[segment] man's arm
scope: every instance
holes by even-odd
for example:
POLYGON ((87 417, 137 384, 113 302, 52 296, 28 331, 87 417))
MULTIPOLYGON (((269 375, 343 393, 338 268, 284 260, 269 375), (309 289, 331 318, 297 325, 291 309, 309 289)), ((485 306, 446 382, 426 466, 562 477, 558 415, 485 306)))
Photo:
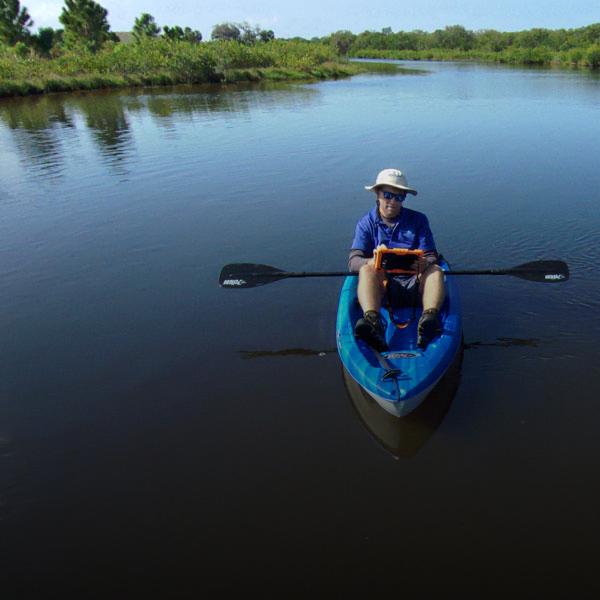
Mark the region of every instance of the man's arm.
POLYGON ((357 249, 352 249, 350 252, 348 262, 348 268, 350 272, 358 272, 363 265, 368 263, 372 258, 366 256, 364 251, 357 249))
POLYGON ((368 263, 372 260, 375 243, 372 233, 364 218, 356 225, 355 233, 348 259, 348 268, 350 272, 358 272, 362 266, 368 263))

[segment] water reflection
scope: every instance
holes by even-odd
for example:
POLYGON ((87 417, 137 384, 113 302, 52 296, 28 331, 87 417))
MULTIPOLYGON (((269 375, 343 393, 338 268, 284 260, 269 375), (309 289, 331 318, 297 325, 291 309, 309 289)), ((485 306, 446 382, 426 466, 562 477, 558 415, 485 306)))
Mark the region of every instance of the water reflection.
POLYGON ((483 342, 479 341, 467 343, 463 346, 465 350, 476 349, 482 347, 530 347, 537 348, 539 345, 539 340, 534 338, 524 338, 498 337, 495 342, 483 342))
POLYGON ((241 94, 197 91, 193 93, 180 93, 167 95, 156 94, 146 97, 139 108, 147 110, 151 115, 160 119, 170 118, 176 115, 184 115, 191 116, 199 114, 216 113, 233 113, 248 112, 251 107, 248 102, 248 97, 241 94))
POLYGON ((330 354, 337 353, 337 348, 321 350, 298 348, 286 349, 273 351, 253 350, 245 351, 243 350, 238 352, 242 358, 247 359, 281 356, 317 356, 321 357, 330 354))
MULTIPOLYGON (((442 421, 449 408, 459 386, 463 356, 463 350, 468 347, 465 343, 444 376, 420 406, 407 416, 400 419, 389 414, 378 405, 349 374, 342 365, 343 380, 352 404, 364 426, 382 446, 396 458, 412 458, 433 434, 442 421)), ((324 356, 338 353, 336 348, 324 349, 289 348, 278 350, 239 350, 238 354, 245 359, 251 359, 290 356, 324 356)), ((486 344, 476 342, 473 347, 486 344)))
POLYGON ((316 88, 306 85, 269 83, 265 84, 245 84, 222 86, 181 86, 153 91, 135 89, 125 91, 103 90, 91 93, 51 94, 43 96, 0 100, 0 125, 5 125, 15 141, 19 156, 25 164, 39 167, 54 175, 60 174, 65 156, 85 132, 90 132, 96 148, 102 157, 109 160, 111 165, 124 165, 132 154, 136 136, 142 135, 143 128, 132 127, 132 116, 143 117, 149 115, 157 125, 176 133, 175 125, 185 117, 191 120, 212 115, 230 117, 249 113, 257 109, 262 112, 270 113, 274 110, 288 111, 315 101, 320 96, 316 88), (65 131, 70 131, 68 138, 65 131))
POLYGON ((75 97, 69 98, 68 103, 72 109, 73 113, 77 112, 83 116, 88 129, 90 130, 100 152, 105 157, 110 158, 113 163, 118 162, 125 158, 133 140, 131 135, 129 122, 122 97, 112 94, 98 94, 93 96, 75 97))
POLYGON ((381 446, 397 459, 408 459, 414 457, 434 433, 441 423, 449 408, 458 388, 460 381, 463 354, 462 347, 450 368, 421 405, 406 417, 397 418, 389 414, 377 404, 349 374, 342 365, 343 379, 353 406, 363 424, 381 446))
POLYGON ((167 93, 163 91, 144 95, 142 102, 150 113, 158 117, 169 117, 177 114, 194 115, 212 113, 246 113, 256 108, 263 110, 269 110, 276 107, 287 110, 313 102, 318 98, 319 94, 315 88, 307 85, 300 85, 276 83, 258 84, 245 83, 218 87, 200 86, 192 86, 188 88, 174 88, 167 93))
POLYGON ((16 148, 22 160, 29 162, 45 173, 55 173, 60 171, 63 159, 63 150, 62 146, 65 136, 63 129, 74 129, 73 118, 63 102, 54 97, 48 96, 19 99, 11 99, 0 103, 0 119, 12 133, 16 148))
POLYGON ((72 151, 79 140, 78 120, 81 116, 101 155, 110 158, 112 162, 118 162, 124 157, 131 142, 130 129, 123 101, 119 96, 99 93, 92 96, 56 95, 19 99, 0 103, 0 120, 4 122, 12 133, 21 159, 27 164, 31 163, 49 175, 61 174, 66 152, 72 151))
POLYGON ((67 111, 63 99, 53 96, 38 96, 19 99, 11 99, 0 102, 0 119, 11 129, 22 129, 30 131, 45 129, 50 129, 56 122, 72 128, 73 122, 71 116, 67 111))
POLYGON ((9 496, 15 485, 13 469, 13 465, 11 459, 14 451, 13 442, 9 437, 0 433, 0 523, 10 515, 10 509, 9 496))

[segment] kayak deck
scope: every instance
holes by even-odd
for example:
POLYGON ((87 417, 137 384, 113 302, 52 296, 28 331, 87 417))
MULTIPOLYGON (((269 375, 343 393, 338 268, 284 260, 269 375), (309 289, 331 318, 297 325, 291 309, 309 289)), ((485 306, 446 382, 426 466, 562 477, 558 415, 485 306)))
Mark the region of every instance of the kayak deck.
MULTIPOLYGON (((394 321, 399 322, 411 321, 404 329, 397 328, 391 320, 387 309, 381 310, 389 352, 379 353, 354 335, 355 322, 363 315, 357 299, 358 277, 350 276, 345 279, 340 293, 336 329, 336 338, 339 355, 344 366, 352 377, 388 412, 398 417, 408 414, 420 404, 443 375, 452 362, 462 342, 462 325, 460 303, 457 287, 452 278, 446 277, 446 298, 440 313, 443 332, 423 349, 417 347, 417 325, 423 307, 398 306, 393 308, 394 321)), ((445 271, 449 268, 446 262, 442 260, 441 265, 445 271)))

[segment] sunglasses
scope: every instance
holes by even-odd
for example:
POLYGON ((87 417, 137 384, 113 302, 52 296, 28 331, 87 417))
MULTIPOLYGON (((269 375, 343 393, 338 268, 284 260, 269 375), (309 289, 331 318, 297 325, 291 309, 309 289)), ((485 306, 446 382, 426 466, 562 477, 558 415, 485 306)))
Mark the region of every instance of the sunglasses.
POLYGON ((387 191, 383 191, 382 194, 384 199, 387 200, 395 200, 399 202, 403 201, 406 197, 407 194, 404 192, 396 193, 392 193, 387 191))

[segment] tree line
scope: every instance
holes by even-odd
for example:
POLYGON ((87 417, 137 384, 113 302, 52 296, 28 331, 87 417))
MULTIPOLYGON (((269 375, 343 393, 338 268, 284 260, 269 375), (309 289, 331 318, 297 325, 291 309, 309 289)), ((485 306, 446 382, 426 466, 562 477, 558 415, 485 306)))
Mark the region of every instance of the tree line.
POLYGON ((273 80, 278 81, 325 79, 351 76, 365 68, 340 58, 333 46, 321 43, 275 39, 274 33, 246 23, 222 23, 213 27, 210 41, 204 43, 200 31, 177 25, 160 27, 150 13, 144 13, 135 19, 131 32, 117 36, 110 28, 106 9, 92 0, 65 0, 59 19, 64 28, 57 31, 50 28, 40 29, 36 35, 31 32, 33 21, 26 8, 17 0, 0 0, 0 97, 131 86, 145 86, 273 80))
POLYGON ((460 25, 449 26, 429 32, 419 30, 393 32, 390 26, 378 32, 367 31, 357 34, 347 31, 339 31, 318 40, 334 46, 340 54, 357 57, 421 59, 452 59, 469 58, 490 61, 547 64, 551 63, 580 64, 594 68, 600 67, 600 22, 582 28, 553 30, 538 28, 515 32, 502 32, 491 29, 472 31, 460 25))
POLYGON ((512 47, 530 49, 538 47, 545 47, 551 50, 562 51, 589 46, 595 44, 600 44, 600 23, 574 29, 563 29, 553 30, 538 28, 515 32, 502 32, 490 29, 475 31, 469 30, 460 25, 447 26, 443 29, 438 29, 430 33, 421 30, 392 32, 391 27, 386 27, 379 32, 367 31, 357 34, 347 31, 338 31, 319 40, 335 44, 341 53, 346 54, 366 49, 375 50, 409 50, 416 51, 437 49, 460 50, 464 51, 477 50, 499 52, 512 47))
MULTIPOLYGON (((107 42, 118 42, 119 38, 116 33, 111 31, 107 17, 109 12, 94 0, 65 0, 59 19, 63 29, 39 28, 37 33, 31 33, 34 22, 26 7, 21 5, 20 0, 0 0, 0 44, 15 48, 22 53, 31 49, 42 55, 48 55, 53 51, 81 46, 95 53, 107 42)), ((201 42, 203 38, 200 32, 191 28, 177 25, 159 27, 153 16, 148 13, 142 13, 134 22, 131 33, 134 41, 139 42, 148 39, 161 37, 173 41, 201 42)), ((231 40, 246 44, 253 44, 259 41, 269 41, 275 38, 274 32, 245 23, 222 23, 214 26, 211 33, 211 40, 231 40)))
MULTIPOLYGON (((472 31, 460 25, 453 25, 430 32, 419 30, 394 32, 390 26, 378 31, 364 31, 358 34, 346 30, 338 31, 324 37, 307 40, 300 38, 293 39, 327 44, 333 47, 338 54, 352 56, 386 56, 391 57, 390 53, 440 51, 462 52, 481 55, 514 51, 537 51, 537 55, 549 60, 550 53, 571 53, 574 59, 581 55, 578 51, 600 48, 600 22, 582 28, 553 30, 538 28, 515 32, 502 32, 491 29, 472 31)), ((63 29, 41 28, 35 34, 30 31, 34 23, 26 8, 17 0, 0 0, 0 42, 7 46, 15 46, 23 52, 32 49, 43 55, 48 55, 53 50, 83 46, 96 53, 106 41, 118 41, 117 35, 111 31, 107 18, 107 10, 93 0, 65 0, 59 19, 63 29)), ((134 41, 161 37, 173 41, 202 42, 203 36, 198 30, 177 25, 160 27, 150 13, 142 13, 134 22, 131 33, 134 41)), ((229 40, 251 45, 257 42, 268 42, 275 38, 274 32, 246 23, 225 22, 215 25, 211 32, 211 40, 229 40)), ((522 53, 514 56, 526 56, 522 53)))
POLYGON ((576 29, 534 29, 517 32, 500 32, 493 30, 471 31, 457 24, 430 33, 422 31, 394 32, 389 26, 378 32, 367 31, 357 34, 347 31, 337 31, 326 37, 276 39, 273 31, 243 23, 220 23, 211 28, 211 41, 205 42, 201 33, 193 28, 176 25, 159 26, 152 15, 145 13, 136 18, 128 35, 133 43, 120 43, 120 37, 110 29, 107 10, 93 0, 65 0, 59 19, 63 29, 42 28, 33 34, 33 18, 19 0, 0 0, 0 96, 130 85, 168 85, 180 83, 226 82, 268 79, 284 80, 339 77, 348 76, 365 68, 366 63, 348 62, 347 57, 429 60, 472 60, 544 65, 558 63, 566 65, 600 68, 600 23, 576 29))

